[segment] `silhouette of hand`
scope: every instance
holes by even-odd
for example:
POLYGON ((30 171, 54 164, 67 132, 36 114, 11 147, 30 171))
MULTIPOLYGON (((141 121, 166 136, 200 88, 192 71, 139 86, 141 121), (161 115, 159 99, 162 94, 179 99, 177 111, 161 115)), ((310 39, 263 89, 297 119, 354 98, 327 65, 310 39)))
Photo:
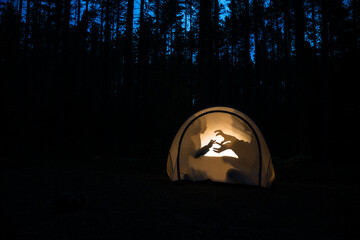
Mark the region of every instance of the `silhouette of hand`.
POLYGON ((210 140, 208 144, 207 145, 208 148, 211 148, 216 141, 214 140, 210 140))
POLYGON ((195 153, 195 158, 197 158, 206 154, 213 145, 215 142, 215 140, 210 140, 208 144, 204 146, 195 153))
POLYGON ((228 149, 230 149, 232 148, 234 143, 236 140, 237 139, 233 136, 223 133, 223 131, 221 130, 217 130, 215 131, 216 135, 217 136, 221 135, 224 139, 221 143, 217 143, 221 146, 218 148, 214 148, 213 151, 217 153, 220 153, 228 149))
POLYGON ((220 147, 218 148, 214 148, 213 151, 217 153, 220 153, 228 149, 231 149, 232 145, 230 142, 226 142, 228 143, 220 144, 219 143, 220 147))
POLYGON ((223 137, 225 139, 219 144, 222 145, 228 142, 233 143, 235 142, 236 138, 233 136, 223 133, 223 131, 221 130, 217 130, 215 131, 216 135, 216 136, 220 136, 219 135, 223 137))

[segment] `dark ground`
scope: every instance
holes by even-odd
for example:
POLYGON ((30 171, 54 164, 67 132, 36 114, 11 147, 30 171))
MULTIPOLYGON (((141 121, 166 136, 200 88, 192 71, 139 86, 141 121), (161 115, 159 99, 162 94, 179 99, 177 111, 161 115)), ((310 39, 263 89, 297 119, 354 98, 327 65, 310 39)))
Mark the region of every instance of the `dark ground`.
POLYGON ((353 181, 357 169, 344 165, 325 164, 310 158, 297 157, 292 159, 275 160, 276 174, 277 179, 271 189, 262 189, 254 187, 206 182, 200 183, 171 183, 166 174, 165 161, 161 164, 152 164, 150 160, 145 161, 135 159, 107 160, 95 157, 91 162, 74 164, 69 160, 60 164, 56 162, 25 167, 20 167, 8 160, 3 160, 4 165, 0 169, 1 219, 1 228, 0 239, 147 239, 151 238, 162 239, 166 238, 171 239, 353 239, 360 234, 357 222, 353 220, 357 216, 359 199, 357 195, 357 189, 353 181))

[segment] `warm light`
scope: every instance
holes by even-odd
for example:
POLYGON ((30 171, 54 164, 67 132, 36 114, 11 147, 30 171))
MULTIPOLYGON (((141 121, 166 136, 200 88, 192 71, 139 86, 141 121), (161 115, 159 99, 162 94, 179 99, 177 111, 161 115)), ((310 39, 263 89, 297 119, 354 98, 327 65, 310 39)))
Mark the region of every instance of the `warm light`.
POLYGON ((201 141, 201 147, 202 147, 208 144, 210 140, 216 140, 216 142, 204 156, 219 157, 225 157, 223 156, 238 158, 238 157, 233 150, 229 149, 219 153, 212 151, 216 148, 218 148, 221 146, 217 143, 220 143, 225 139, 221 136, 216 136, 215 130, 222 130, 226 134, 236 137, 238 140, 242 140, 246 142, 250 142, 252 138, 250 132, 242 121, 239 120, 228 114, 215 113, 210 115, 206 116, 206 130, 200 135, 201 141))
POLYGON ((265 141, 261 133, 255 124, 244 114, 234 109, 223 107, 215 107, 200 111, 192 116, 185 122, 177 133, 169 152, 167 164, 167 173, 172 181, 184 180, 199 181, 210 180, 216 182, 237 183, 241 184, 262 186, 268 188, 274 180, 275 175, 270 153, 265 141))

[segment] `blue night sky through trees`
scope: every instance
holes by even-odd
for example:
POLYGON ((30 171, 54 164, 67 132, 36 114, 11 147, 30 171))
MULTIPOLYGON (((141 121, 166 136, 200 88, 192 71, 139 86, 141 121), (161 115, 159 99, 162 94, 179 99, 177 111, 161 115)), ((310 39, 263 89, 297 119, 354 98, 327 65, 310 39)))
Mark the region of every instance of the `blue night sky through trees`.
MULTIPOLYGON (((271 152, 278 157, 305 156, 312 163, 315 158, 327 163, 330 158, 345 163, 356 160, 344 156, 357 148, 347 135, 358 123, 355 115, 358 111, 358 88, 354 87, 358 75, 360 36, 359 0, 251 0, 143 0, 0 0, 0 91, 3 126, 2 135, 5 140, 0 149, 1 157, 22 159, 19 165, 31 166, 32 159, 45 164, 50 159, 79 159, 99 162, 103 159, 141 159, 161 161, 165 159, 172 139, 185 119, 202 109, 215 106, 225 106, 240 110, 256 122, 267 140, 271 152)), ((331 175, 332 182, 339 180, 331 175)), ((37 239, 50 237, 32 236, 37 239)))
MULTIPOLYGON (((231 15, 231 11, 229 7, 231 0, 220 0, 219 3, 224 6, 221 8, 220 17, 221 21, 220 24, 224 27, 224 21, 231 15)), ((134 27, 133 32, 136 33, 139 27, 140 7, 140 0, 134 0, 134 17, 133 19, 134 23, 134 27)), ((255 51, 254 34, 250 35, 251 54, 251 58, 254 63, 255 61, 255 51)), ((73 24, 75 24, 76 18, 76 10, 78 1, 72 1, 75 6, 71 10, 71 20, 73 24)), ((309 37, 309 32, 304 32, 305 39, 313 48, 314 44, 315 46, 314 39, 309 37)), ((317 41, 316 46, 318 46, 321 41, 320 30, 320 25, 316 26, 317 32, 317 41)), ((22 17, 25 18, 25 14, 27 1, 23 0, 22 17)), ((271 7, 271 0, 264 0, 264 5, 265 9, 271 7)), ((82 15, 85 9, 85 1, 81 1, 81 7, 80 14, 82 15)), ((343 0, 344 7, 349 7, 352 0, 343 0)), ((305 12, 306 18, 311 19, 312 17, 312 12, 305 12)), ((321 16, 317 10, 315 18, 319 23, 321 16)), ((284 33, 284 25, 280 22, 278 26, 281 30, 282 33, 284 33)), ((12 0, 15 6, 19 7, 20 0, 12 0)), ((90 8, 96 4, 99 4, 94 1, 90 1, 89 4, 90 8)), ((147 9, 149 15, 155 14, 149 9, 147 9)), ((149 1, 145 1, 145 7, 150 5, 149 1)), ((9 2, 9 0, 0 0, 0 2, 5 3, 9 2)), ((266 27, 269 23, 266 18, 264 21, 266 27)), ((185 18, 182 19, 183 25, 183 29, 185 26, 185 18)), ((309 5, 311 3, 305 0, 305 4, 309 5)), ((190 29, 190 24, 188 23, 186 28, 190 29)), ((294 54, 294 46, 292 46, 292 54, 294 54)), ((123 4, 126 9, 126 1, 124 1, 123 4)), ((252 5, 252 0, 248 2, 252 5)), ((179 14, 183 14, 181 11, 179 14)), ((97 21, 100 21, 99 17, 97 21)))

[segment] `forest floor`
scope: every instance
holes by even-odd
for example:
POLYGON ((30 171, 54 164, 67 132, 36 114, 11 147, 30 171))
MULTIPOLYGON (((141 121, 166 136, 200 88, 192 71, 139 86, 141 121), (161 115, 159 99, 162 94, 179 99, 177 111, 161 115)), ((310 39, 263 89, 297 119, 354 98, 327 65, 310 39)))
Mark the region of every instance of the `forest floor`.
POLYGON ((15 164, 4 164, 0 167, 1 225, 0 239, 150 239, 336 239, 352 239, 360 234, 357 224, 353 219, 357 219, 359 198, 353 181, 356 171, 352 168, 345 165, 337 166, 317 162, 301 157, 275 161, 276 181, 270 189, 208 182, 196 183, 171 183, 166 174, 165 164, 151 164, 151 160, 144 161, 137 159, 107 160, 96 158, 86 163, 82 162, 75 164, 69 160, 65 163, 39 164, 35 166, 20 167, 15 164))

